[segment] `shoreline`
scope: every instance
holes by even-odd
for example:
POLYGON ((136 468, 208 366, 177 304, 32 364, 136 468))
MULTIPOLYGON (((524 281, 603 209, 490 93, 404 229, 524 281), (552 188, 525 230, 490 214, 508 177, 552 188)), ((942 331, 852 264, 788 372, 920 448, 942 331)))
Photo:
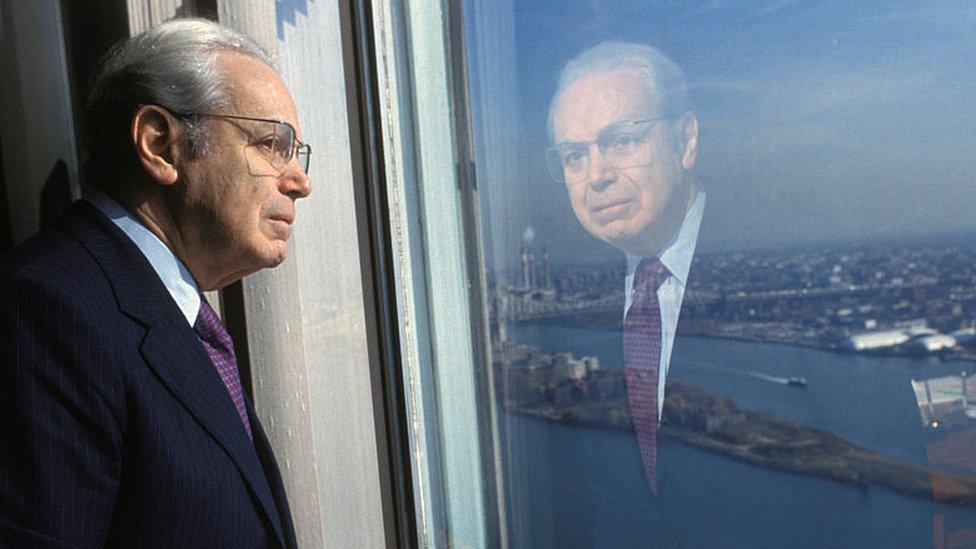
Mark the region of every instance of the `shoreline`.
MULTIPOLYGON (((661 435, 693 447, 755 466, 843 483, 865 492, 872 485, 888 489, 905 496, 965 507, 976 507, 976 478, 939 472, 882 455, 832 433, 741 409, 728 398, 716 395, 682 382, 669 382, 669 398, 662 418, 661 435)), ((598 429, 633 433, 625 396, 612 399, 577 403, 573 405, 542 405, 530 406, 507 403, 504 407, 513 412, 545 421, 598 429)))

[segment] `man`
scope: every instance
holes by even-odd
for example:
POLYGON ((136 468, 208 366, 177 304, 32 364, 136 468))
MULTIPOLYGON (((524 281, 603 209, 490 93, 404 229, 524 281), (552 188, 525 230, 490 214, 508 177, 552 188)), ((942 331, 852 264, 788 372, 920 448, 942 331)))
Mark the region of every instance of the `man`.
POLYGON ((554 144, 547 153, 553 176, 565 183, 575 215, 587 232, 627 254, 626 303, 624 346, 628 399, 649 482, 656 489, 656 434, 674 336, 706 197, 691 172, 697 156, 698 121, 689 109, 683 72, 665 55, 646 45, 606 42, 585 51, 564 67, 550 110, 550 131, 554 144))
POLYGON ((200 292, 216 290, 254 271, 282 263, 295 214, 294 201, 309 194, 308 146, 301 143, 295 105, 266 53, 247 37, 204 20, 173 20, 123 42, 109 54, 93 86, 89 118, 92 191, 87 201, 76 203, 54 228, 40 233, 10 253, 0 272, 3 299, 0 321, 0 546, 295 547, 295 535, 279 471, 260 422, 242 391, 230 337, 200 292))

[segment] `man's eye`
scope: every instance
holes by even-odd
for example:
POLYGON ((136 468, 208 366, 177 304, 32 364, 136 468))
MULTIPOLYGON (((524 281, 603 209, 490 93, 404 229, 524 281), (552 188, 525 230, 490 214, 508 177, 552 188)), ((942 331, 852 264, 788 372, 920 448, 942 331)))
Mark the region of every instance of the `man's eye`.
POLYGON ((562 154, 562 162, 564 166, 571 167, 579 165, 580 161, 581 163, 586 156, 580 151, 576 150, 572 150, 568 151, 564 151, 562 154))
POLYGON ((272 152, 275 148, 276 139, 272 136, 257 140, 256 145, 260 147, 267 152, 272 152))
POLYGON ((623 150, 628 150, 641 143, 642 141, 641 136, 637 134, 616 134, 608 136, 605 142, 607 149, 620 151, 623 150))
POLYGON ((291 154, 291 148, 289 142, 283 139, 278 139, 275 143, 275 153, 280 156, 284 158, 289 158, 291 154))

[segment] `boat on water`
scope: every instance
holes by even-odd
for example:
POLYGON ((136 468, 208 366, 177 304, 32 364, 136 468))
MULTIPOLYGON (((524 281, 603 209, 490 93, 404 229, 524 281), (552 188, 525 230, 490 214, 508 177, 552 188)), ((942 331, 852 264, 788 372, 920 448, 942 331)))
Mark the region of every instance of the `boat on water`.
POLYGON ((803 377, 791 377, 787 379, 787 384, 793 386, 804 388, 807 386, 807 380, 803 377))

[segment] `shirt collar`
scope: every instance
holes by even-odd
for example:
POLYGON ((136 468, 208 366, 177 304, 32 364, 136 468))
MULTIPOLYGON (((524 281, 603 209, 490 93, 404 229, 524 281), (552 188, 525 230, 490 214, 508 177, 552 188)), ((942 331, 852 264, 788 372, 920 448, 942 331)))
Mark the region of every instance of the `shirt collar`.
POLYGON ((196 282, 184 264, 161 240, 111 197, 95 189, 86 190, 86 200, 106 216, 128 236, 147 259, 191 326, 194 324, 200 307, 200 295, 196 282))
MULTIPOLYGON (((669 271, 682 285, 686 285, 704 209, 705 197, 705 191, 698 191, 678 231, 660 254, 659 259, 669 271)), ((627 276, 632 277, 643 257, 627 253, 627 276)))

